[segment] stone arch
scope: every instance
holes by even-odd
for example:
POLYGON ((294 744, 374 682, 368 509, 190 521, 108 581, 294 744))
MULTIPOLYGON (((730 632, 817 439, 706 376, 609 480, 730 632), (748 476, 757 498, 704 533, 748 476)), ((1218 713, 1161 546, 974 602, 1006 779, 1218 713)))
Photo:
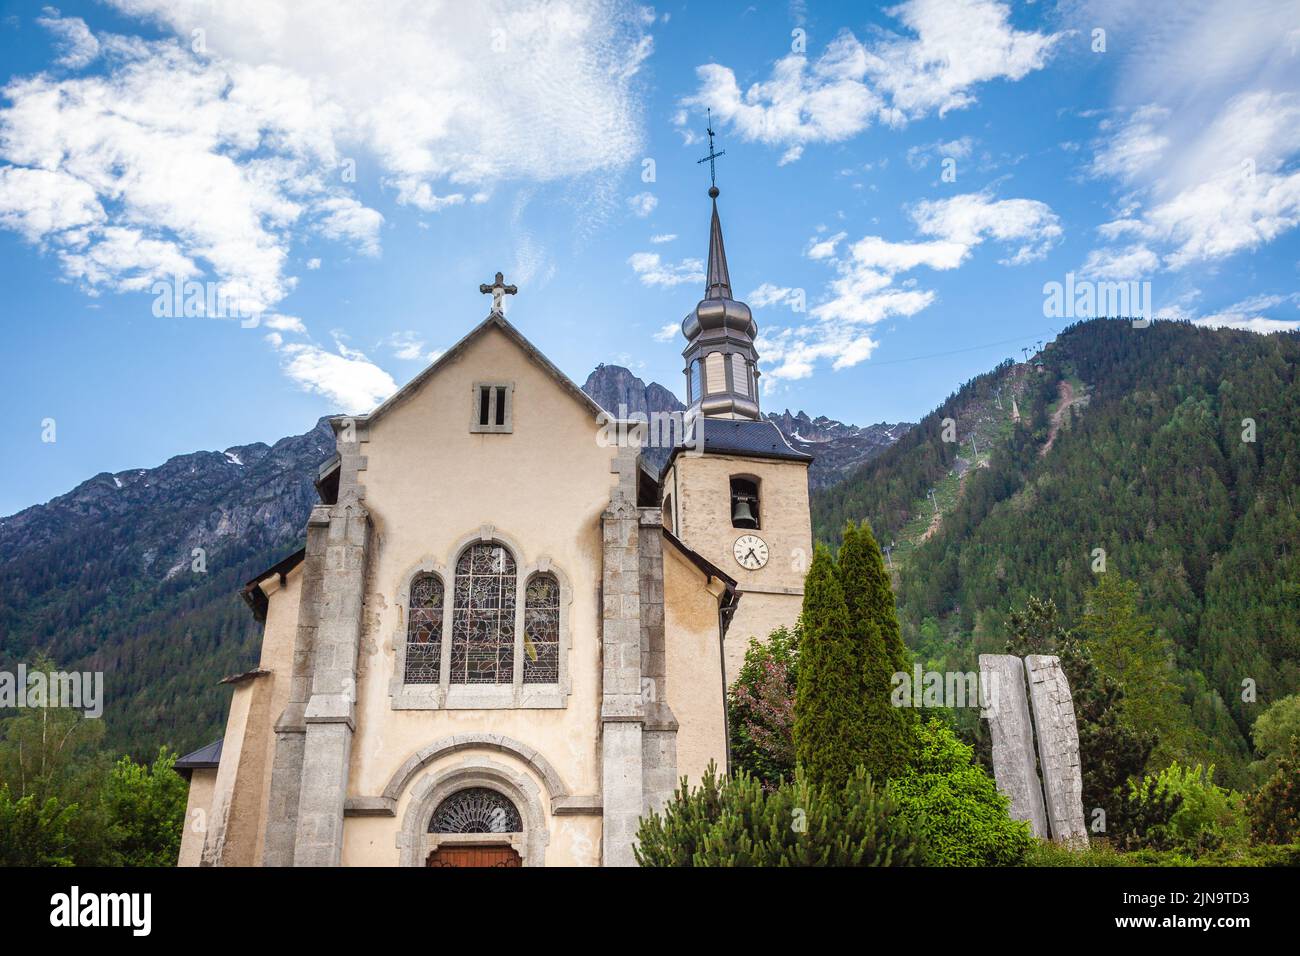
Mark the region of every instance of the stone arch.
POLYGON ((416 783, 398 835, 399 864, 403 866, 421 866, 443 838, 427 832, 430 819, 441 802, 460 790, 477 787, 494 790, 511 801, 519 814, 525 830, 517 834, 475 834, 464 842, 508 844, 518 852, 523 866, 544 866, 549 834, 540 794, 535 783, 524 774, 481 755, 468 755, 465 762, 427 775, 416 783))
POLYGON ((495 751, 512 756, 530 768, 545 784, 547 795, 553 809, 557 800, 569 797, 569 791, 550 762, 533 748, 515 739, 495 734, 480 733, 456 735, 442 738, 416 752, 404 762, 393 775, 383 792, 383 797, 396 802, 415 776, 426 767, 440 758, 460 751, 477 750, 495 751))

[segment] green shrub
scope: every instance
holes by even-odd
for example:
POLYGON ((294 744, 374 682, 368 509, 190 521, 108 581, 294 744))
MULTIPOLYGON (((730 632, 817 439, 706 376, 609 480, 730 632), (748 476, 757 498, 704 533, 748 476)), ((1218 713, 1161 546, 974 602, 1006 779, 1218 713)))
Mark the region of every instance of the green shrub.
POLYGON ((1300 844, 1226 847, 1196 856, 1177 850, 1155 850, 1147 849, 1131 852, 1119 851, 1106 842, 1096 842, 1086 850, 1074 850, 1066 846, 1048 841, 1035 840, 1025 859, 1025 865, 1037 867, 1300 867, 1300 844))
POLYGON ((751 639, 738 675, 728 693, 728 727, 730 735, 732 767, 738 771, 743 770, 760 780, 767 789, 774 789, 782 778, 792 779, 794 774, 794 751, 793 734, 795 689, 797 685, 799 631, 780 628, 772 633, 766 642, 751 639))
POLYGON ((774 866, 900 866, 917 864, 921 850, 886 795, 876 789, 862 767, 857 770, 842 788, 815 787, 801 771, 769 793, 756 778, 742 772, 730 778, 719 778, 712 763, 699 788, 690 789, 685 779, 663 811, 641 819, 635 856, 643 867, 774 866))
POLYGON ((1273 774, 1248 801, 1248 809, 1252 840, 1256 843, 1288 843, 1300 841, 1300 734, 1291 738, 1286 753, 1278 758, 1273 774))
POLYGON ((889 782, 886 792, 897 804, 899 814, 925 847, 926 864, 942 866, 1020 865, 1033 840, 1028 823, 1009 818, 1009 800, 998 792, 992 778, 975 762, 973 749, 963 743, 941 722, 933 719, 917 727, 917 747, 912 765, 889 782))
POLYGON ((1214 767, 1183 767, 1175 762, 1157 774, 1152 774, 1131 783, 1130 798, 1146 806, 1163 799, 1172 810, 1162 821, 1163 813, 1158 814, 1143 828, 1146 832, 1135 841, 1149 848, 1160 850, 1175 850, 1194 855, 1221 848, 1242 845, 1247 841, 1248 826, 1243 797, 1234 791, 1224 789, 1213 784, 1214 767))
POLYGON ((53 796, 40 803, 33 794, 14 800, 7 785, 0 783, 0 866, 42 867, 47 866, 73 866, 71 825, 77 813, 76 805, 63 805, 53 796))

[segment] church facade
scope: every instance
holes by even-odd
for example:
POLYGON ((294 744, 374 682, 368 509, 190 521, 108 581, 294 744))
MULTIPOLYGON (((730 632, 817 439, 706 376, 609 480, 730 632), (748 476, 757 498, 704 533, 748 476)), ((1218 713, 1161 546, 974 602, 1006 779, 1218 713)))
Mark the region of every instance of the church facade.
POLYGON ((631 865, 638 820, 667 801, 682 776, 696 783, 710 763, 727 766, 726 692, 750 640, 797 621, 811 545, 807 457, 791 448, 759 411, 757 328, 747 306, 732 295, 714 189, 706 295, 683 321, 689 410, 671 447, 654 456, 636 428, 612 430, 631 439, 607 441, 615 416, 588 397, 505 319, 500 298, 515 291, 496 278, 492 311, 481 324, 369 415, 333 419, 338 453, 321 468, 304 548, 249 582, 241 593, 264 628, 259 667, 235 678, 225 738, 176 764, 192 778, 181 865, 525 865, 631 865))

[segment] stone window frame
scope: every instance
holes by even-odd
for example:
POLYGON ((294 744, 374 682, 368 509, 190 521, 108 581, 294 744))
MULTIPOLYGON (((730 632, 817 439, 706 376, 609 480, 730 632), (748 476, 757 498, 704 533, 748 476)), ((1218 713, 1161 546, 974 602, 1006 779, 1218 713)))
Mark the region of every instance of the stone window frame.
POLYGON ((452 546, 447 564, 429 556, 405 571, 397 590, 398 620, 393 630, 394 667, 389 689, 392 710, 539 709, 565 709, 572 689, 569 665, 572 637, 570 610, 574 594, 567 574, 546 555, 529 562, 517 542, 490 525, 483 525, 477 531, 462 537, 452 546), (494 543, 509 551, 516 564, 516 592, 514 634, 514 670, 510 684, 460 684, 451 682, 451 646, 455 606, 455 566, 465 549, 479 543, 494 543), (440 674, 439 684, 405 684, 406 637, 410 588, 417 576, 430 573, 439 576, 445 589, 440 674), (554 683, 523 683, 524 604, 527 582, 542 572, 552 574, 559 585, 559 612, 558 681, 554 683))
POLYGON ((470 432, 488 434, 508 434, 513 432, 513 395, 516 384, 512 381, 475 381, 472 386, 471 397, 470 432), (481 404, 481 389, 489 389, 489 406, 488 423, 484 424, 480 422, 481 404), (502 389, 505 391, 504 397, 505 405, 502 424, 496 424, 499 396, 497 391, 502 389))

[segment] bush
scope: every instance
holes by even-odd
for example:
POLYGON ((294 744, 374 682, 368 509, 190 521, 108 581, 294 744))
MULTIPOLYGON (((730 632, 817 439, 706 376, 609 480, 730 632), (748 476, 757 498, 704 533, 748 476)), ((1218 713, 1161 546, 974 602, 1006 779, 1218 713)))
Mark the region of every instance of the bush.
POLYGON ((1245 846, 1227 847, 1195 856, 1176 850, 1161 851, 1148 849, 1131 852, 1121 852, 1105 842, 1096 842, 1085 850, 1074 850, 1057 842, 1035 840, 1025 859, 1025 865, 1037 867, 1300 867, 1300 844, 1273 846, 1245 846))
POLYGON ((1145 827, 1137 826, 1134 842, 1158 850, 1175 850, 1194 855, 1224 847, 1239 846, 1247 841, 1248 828, 1244 802, 1240 794, 1219 787, 1213 783, 1214 767, 1183 767, 1175 762, 1161 772, 1131 783, 1131 799, 1146 807, 1162 800, 1172 812, 1155 814, 1145 827))
POLYGON ((917 727, 917 748, 913 764, 889 783, 886 792, 897 803, 900 816, 924 844, 927 864, 939 866, 993 866, 1020 865, 1033 840, 1028 823, 1009 818, 1009 800, 997 791, 993 779, 975 762, 973 749, 963 743, 941 722, 933 719, 917 727))
POLYGON ((69 829, 77 812, 76 805, 63 805, 53 796, 40 803, 33 794, 14 801, 6 784, 0 784, 0 866, 73 866, 72 839, 69 829))
POLYGON ((1248 809, 1252 840, 1256 843, 1290 843, 1300 841, 1300 734, 1291 738, 1287 752, 1278 759, 1274 773, 1249 800, 1248 809))
POLYGON ((136 763, 124 755, 113 767, 104 785, 103 805, 111 822, 110 838, 117 866, 174 866, 177 862, 188 794, 187 783, 172 768, 178 756, 163 746, 151 768, 136 763))
POLYGON ((728 720, 733 768, 747 772, 758 779, 768 789, 774 789, 783 778, 792 779, 794 772, 794 754, 793 733, 795 689, 797 684, 799 631, 780 628, 772 633, 766 642, 751 639, 740 671, 728 694, 728 720))
POLYGON ((857 769, 842 788, 815 787, 802 772, 768 793, 757 779, 743 772, 729 778, 719 778, 712 763, 698 789, 690 790, 685 780, 662 812, 641 819, 636 857, 643 867, 772 866, 901 866, 918 864, 923 854, 886 794, 878 791, 862 768, 857 769))

